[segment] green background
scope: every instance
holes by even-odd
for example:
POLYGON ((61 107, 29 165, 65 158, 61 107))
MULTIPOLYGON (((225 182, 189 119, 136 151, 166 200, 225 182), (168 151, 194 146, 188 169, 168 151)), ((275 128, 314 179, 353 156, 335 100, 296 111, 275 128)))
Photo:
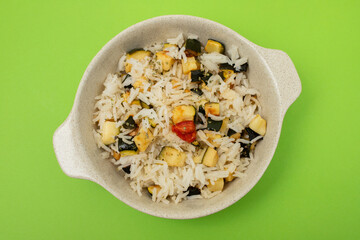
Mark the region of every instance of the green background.
POLYGON ((360 150, 359 141, 360 39, 360 1, 237 1, 233 0, 205 1, 184 0, 180 1, 104 1, 10 1, 0 0, 0 126, 0 239, 152 239, 301 239, 360 239, 360 150), (279 144, 270 166, 258 184, 241 201, 218 213, 195 220, 172 220, 153 217, 135 210, 118 200, 98 185, 89 181, 69 178, 61 170, 55 157, 52 145, 52 136, 56 128, 63 122, 70 111, 79 82, 88 64, 103 45, 122 30, 140 21, 156 16, 168 14, 189 14, 207 18, 226 25, 260 46, 284 50, 290 55, 299 73, 303 89, 299 99, 291 106, 286 115, 279 144))

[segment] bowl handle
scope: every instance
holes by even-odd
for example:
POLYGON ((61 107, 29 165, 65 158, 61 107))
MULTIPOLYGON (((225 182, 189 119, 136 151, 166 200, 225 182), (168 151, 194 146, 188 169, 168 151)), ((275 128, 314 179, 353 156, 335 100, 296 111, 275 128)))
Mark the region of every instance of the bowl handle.
POLYGON ((74 140, 73 131, 72 124, 73 126, 73 120, 71 114, 65 121, 55 132, 53 136, 53 145, 57 159, 61 168, 65 174, 71 177, 92 180, 94 179, 91 176, 91 169, 84 164, 83 165, 82 158, 80 154, 77 147, 76 141, 74 140))
POLYGON ((282 109, 282 116, 284 116, 287 110, 293 102, 297 99, 301 92, 302 87, 301 82, 295 67, 289 56, 285 52, 278 50, 272 49, 268 49, 257 46, 257 49, 262 56, 265 60, 273 75, 277 83, 280 94, 281 103, 282 109))

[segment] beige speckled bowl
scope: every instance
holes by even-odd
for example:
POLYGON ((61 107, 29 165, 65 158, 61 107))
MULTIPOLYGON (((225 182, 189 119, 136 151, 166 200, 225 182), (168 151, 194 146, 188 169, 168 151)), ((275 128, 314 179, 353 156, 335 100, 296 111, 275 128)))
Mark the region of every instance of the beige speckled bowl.
POLYGON ((295 68, 289 56, 282 51, 262 48, 249 41, 232 30, 218 23, 198 17, 179 15, 171 15, 153 18, 136 24, 123 31, 106 44, 94 58, 86 70, 80 83, 72 110, 65 122, 57 129, 54 135, 53 142, 56 155, 62 170, 70 177, 86 179, 93 181, 99 184, 120 200, 132 207, 141 211, 152 215, 166 218, 183 219, 195 218, 211 214, 226 208, 240 199, 251 190, 261 177, 271 161, 277 145, 284 116, 288 108, 301 93, 301 83, 295 68), (176 205, 172 203, 168 205, 161 203, 153 203, 146 193, 140 197, 130 189, 129 184, 110 162, 101 159, 100 152, 95 143, 92 132, 92 116, 95 96, 99 95, 103 89, 103 82, 107 74, 115 72, 119 57, 125 52, 137 47, 142 47, 154 42, 162 42, 168 38, 177 36, 181 31, 185 34, 192 33, 197 34, 203 44, 209 38, 217 39, 229 46, 233 44, 239 46, 243 57, 248 57, 249 66, 248 77, 252 86, 260 90, 261 94, 260 101, 263 108, 262 116, 267 120, 268 127, 267 133, 256 149, 255 158, 247 171, 247 175, 243 180, 237 179, 227 185, 222 194, 211 199, 189 200, 176 205))

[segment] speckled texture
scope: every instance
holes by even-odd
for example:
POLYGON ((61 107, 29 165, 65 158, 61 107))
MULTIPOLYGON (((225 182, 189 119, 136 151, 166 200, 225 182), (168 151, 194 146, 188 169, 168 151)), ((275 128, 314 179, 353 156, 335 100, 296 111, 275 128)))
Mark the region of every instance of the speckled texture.
POLYGON ((116 197, 133 208, 152 215, 166 218, 183 219, 202 217, 224 209, 242 198, 259 180, 270 163, 276 148, 280 134, 283 118, 286 111, 299 95, 301 91, 301 83, 295 68, 287 54, 281 51, 262 48, 252 43, 232 30, 218 23, 205 19, 191 16, 177 15, 170 15, 153 18, 134 25, 123 31, 105 45, 92 61, 86 70, 79 86, 73 108, 67 119, 55 132, 53 142, 56 155, 62 170, 70 177, 87 179, 98 183, 116 197), (115 71, 119 57, 125 52, 136 47, 142 47, 154 42, 161 42, 168 38, 176 36, 181 32, 186 33, 195 33, 200 36, 200 41, 204 42, 209 38, 217 39, 229 46, 233 44, 239 46, 243 57, 248 57, 249 64, 248 77, 252 86, 260 90, 261 95, 259 99, 263 108, 262 116, 267 120, 268 129, 263 141, 259 143, 256 149, 254 161, 250 165, 245 178, 235 180, 224 189, 223 193, 211 199, 189 200, 176 205, 172 203, 168 205, 161 203, 153 203, 146 193, 140 197, 130 189, 129 184, 110 162, 101 159, 100 152, 95 143, 92 132, 92 116, 95 96, 99 95, 103 89, 103 82, 107 74, 115 71))

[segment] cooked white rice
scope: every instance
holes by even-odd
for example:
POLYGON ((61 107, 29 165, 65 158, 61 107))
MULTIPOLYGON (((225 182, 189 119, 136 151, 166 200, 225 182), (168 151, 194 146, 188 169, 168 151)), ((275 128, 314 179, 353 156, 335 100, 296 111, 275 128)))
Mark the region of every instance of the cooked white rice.
MULTIPOLYGON (((215 120, 230 119, 228 127, 238 132, 244 131, 244 129, 261 109, 257 97, 260 93, 255 89, 251 88, 244 72, 234 74, 225 81, 217 74, 221 63, 228 63, 232 65, 238 70, 241 65, 247 62, 246 57, 240 57, 238 48, 231 46, 228 51, 228 56, 217 53, 204 53, 199 58, 202 70, 214 73, 208 82, 208 88, 202 89, 203 95, 199 96, 192 92, 187 92, 183 90, 193 88, 194 84, 188 76, 182 73, 181 59, 187 60, 184 45, 184 37, 181 33, 177 37, 167 40, 168 43, 175 44, 180 47, 167 47, 168 55, 177 60, 169 71, 162 73, 162 68, 154 54, 143 61, 132 59, 126 60, 125 54, 120 58, 117 73, 109 73, 104 83, 105 90, 96 98, 95 111, 93 121, 95 125, 94 136, 99 148, 105 151, 100 155, 105 159, 110 159, 119 170, 130 165, 130 174, 125 173, 125 177, 134 191, 141 195, 148 186, 159 185, 161 190, 152 192, 152 201, 168 203, 172 201, 176 203, 186 199, 201 198, 210 198, 218 195, 220 191, 212 192, 207 188, 207 184, 212 183, 219 178, 226 178, 230 174, 240 179, 245 176, 245 172, 253 156, 251 152, 249 158, 239 157, 244 144, 249 144, 250 140, 241 138, 236 140, 225 136, 210 143, 206 135, 207 130, 197 130, 197 140, 208 146, 214 148, 214 144, 218 144, 217 150, 219 157, 216 167, 208 167, 202 164, 194 164, 193 157, 197 151, 196 147, 182 140, 171 131, 171 124, 172 110, 175 106, 184 105, 196 105, 202 100, 220 103, 220 116, 210 116, 215 120), (120 133, 117 137, 127 143, 131 143, 131 136, 127 135, 132 131, 121 127, 129 115, 133 115, 136 122, 149 116, 157 125, 152 131, 155 138, 145 151, 132 156, 125 156, 116 161, 112 156, 117 150, 117 141, 107 146, 101 142, 102 126, 106 120, 112 119, 120 129, 120 133), (167 163, 158 159, 159 151, 165 146, 171 146, 187 154, 185 167, 169 167, 167 163), (150 81, 141 88, 131 88, 129 96, 125 99, 126 86, 134 83, 143 76, 150 81), (201 190, 201 195, 188 197, 188 186, 195 186, 201 190), (142 109, 141 106, 128 104, 136 99, 140 100, 154 107, 150 109, 142 109), (132 64, 130 75, 124 82, 125 61, 132 64)), ((163 49, 163 44, 156 43, 144 49, 154 53, 163 49)), ((199 117, 204 121, 203 125, 198 124, 196 129, 203 129, 206 124, 206 117, 200 113, 199 117)), ((143 120, 140 126, 146 129, 152 128, 147 120, 143 120)), ((198 38, 195 34, 189 38, 198 38)), ((259 137, 251 142, 259 141, 259 137)))

